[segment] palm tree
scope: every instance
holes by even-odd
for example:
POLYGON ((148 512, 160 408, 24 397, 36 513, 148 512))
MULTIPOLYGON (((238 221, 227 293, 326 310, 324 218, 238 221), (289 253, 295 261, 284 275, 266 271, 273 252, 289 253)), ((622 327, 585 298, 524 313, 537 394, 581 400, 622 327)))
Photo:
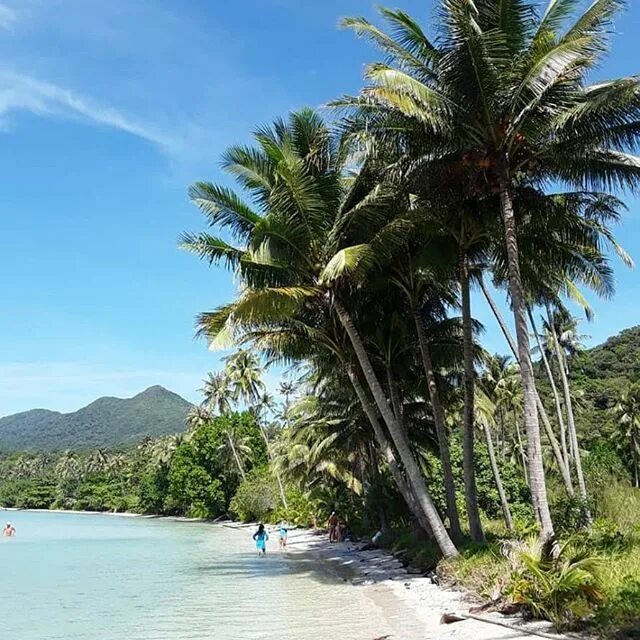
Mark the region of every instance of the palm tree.
POLYGON ((248 438, 239 434, 235 428, 233 423, 229 421, 225 423, 223 430, 224 442, 219 448, 222 452, 226 449, 243 481, 246 480, 245 461, 247 457, 251 454, 251 449, 248 438))
POLYGON ((85 461, 85 473, 102 473, 107 469, 109 461, 109 453, 105 450, 100 448, 91 452, 85 461))
MULTIPOLYGON (((550 342, 553 347, 557 360, 567 413, 568 431, 571 450, 576 472, 581 499, 586 504, 588 499, 576 429, 573 405, 568 375, 568 364, 563 350, 563 346, 577 351, 578 345, 575 330, 575 322, 570 316, 565 318, 569 323, 561 334, 565 337, 563 345, 556 326, 557 321, 551 306, 547 305, 547 322, 544 327, 550 332, 550 342)), ((591 518, 587 512, 587 519, 591 518)))
POLYGON ((55 468, 56 476, 65 481, 77 479, 81 470, 78 455, 72 451, 68 450, 63 452, 56 463, 55 468))
POLYGON ((509 503, 502 482, 500 471, 493 444, 492 431, 496 424, 497 405, 485 391, 486 385, 482 380, 476 392, 477 400, 475 407, 476 414, 475 415, 476 423, 482 426, 492 471, 500 500, 506 527, 509 532, 513 532, 514 526, 509 503))
POLYGON ((614 410, 619 423, 630 442, 633 461, 633 466, 634 486, 640 489, 640 385, 634 383, 622 392, 614 410))
POLYGON ((457 552, 436 509, 406 435, 395 417, 349 307, 352 303, 352 286, 375 262, 378 252, 388 256, 402 247, 412 227, 409 220, 390 216, 388 193, 364 172, 356 179, 347 180, 345 159, 324 123, 310 110, 291 114, 288 122, 279 121, 271 128, 262 128, 256 133, 257 148, 232 148, 225 156, 225 167, 252 195, 262 214, 255 211, 231 191, 205 183, 199 183, 191 189, 192 198, 213 223, 225 227, 246 245, 238 248, 208 234, 185 235, 183 245, 211 262, 224 262, 236 269, 246 287, 237 300, 199 318, 200 332, 215 341, 223 331, 227 336, 261 325, 271 326, 295 322, 296 315, 306 309, 327 309, 345 331, 364 379, 396 447, 416 499, 429 521, 435 537, 444 555, 452 558, 457 552))
POLYGON ((204 398, 203 403, 204 407, 211 411, 217 412, 218 415, 223 415, 231 411, 231 404, 233 393, 233 389, 228 376, 224 370, 223 372, 209 373, 207 378, 204 382, 204 386, 202 390, 204 398))
POLYGON ((244 349, 240 349, 225 359, 226 366, 224 372, 230 388, 233 394, 233 398, 237 401, 243 402, 249 408, 253 406, 265 392, 265 386, 261 379, 262 369, 258 359, 255 355, 244 349))
POLYGON ((389 64, 374 64, 367 69, 369 84, 360 98, 339 101, 339 105, 358 108, 363 129, 388 143, 390 137, 401 140, 407 161, 403 164, 420 176, 449 176, 449 183, 439 188, 475 187, 479 198, 498 196, 508 262, 509 290, 514 314, 518 355, 523 386, 525 423, 528 443, 529 472, 534 510, 543 538, 553 535, 545 482, 534 376, 530 353, 518 239, 519 212, 514 206, 514 190, 525 183, 538 190, 551 180, 583 187, 636 186, 640 177, 640 160, 627 152, 636 146, 640 135, 638 79, 624 78, 589 86, 586 78, 606 52, 613 18, 623 4, 618 0, 596 0, 582 15, 576 15, 578 2, 551 0, 540 18, 533 2, 525 0, 441 0, 436 46, 415 21, 401 11, 381 10, 393 29, 390 36, 362 19, 350 19, 344 23, 377 44, 389 57, 389 64))

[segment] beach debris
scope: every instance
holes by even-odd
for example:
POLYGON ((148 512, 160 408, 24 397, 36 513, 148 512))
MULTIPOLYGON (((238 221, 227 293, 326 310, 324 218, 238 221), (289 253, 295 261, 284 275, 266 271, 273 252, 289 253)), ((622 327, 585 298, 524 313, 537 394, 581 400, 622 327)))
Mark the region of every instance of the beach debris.
POLYGON ((465 620, 465 618, 453 614, 447 613, 446 613, 442 615, 441 620, 440 619, 441 624, 451 624, 456 622, 460 622, 465 620))

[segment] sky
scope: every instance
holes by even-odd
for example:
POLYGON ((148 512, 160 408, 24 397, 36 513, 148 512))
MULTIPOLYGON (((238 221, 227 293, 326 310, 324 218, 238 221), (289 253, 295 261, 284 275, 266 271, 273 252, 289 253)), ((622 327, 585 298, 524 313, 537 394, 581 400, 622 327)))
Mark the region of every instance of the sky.
MULTIPOLYGON (((251 130, 303 105, 320 106, 335 96, 359 90, 364 64, 379 59, 372 47, 336 27, 340 17, 354 14, 375 18, 375 3, 368 0, 246 0, 234 3, 211 0, 0 0, 0 416, 38 407, 70 412, 103 395, 128 397, 158 383, 196 402, 204 373, 220 368, 220 356, 194 337, 194 315, 227 301, 235 290, 232 278, 225 270, 212 269, 176 247, 181 232, 204 229, 203 220, 186 196, 188 185, 197 180, 222 181, 219 159, 227 145, 248 142, 251 130)), ((597 319, 581 327, 592 345, 639 321, 640 305, 636 276, 617 263, 617 295, 613 301, 593 301, 597 319)), ((635 2, 618 25, 613 52, 598 73, 598 78, 638 73, 637 40, 640 35, 640 3, 635 2)), ((640 257, 640 203, 629 198, 630 211, 616 233, 632 256, 640 257)), ((484 343, 491 351, 507 351, 486 306, 476 293, 473 312, 485 325, 484 343)), ((427 23, 432 19, 432 0, 396 0, 395 4, 427 23)), ((268 386, 275 390, 281 371, 267 373, 268 386)))

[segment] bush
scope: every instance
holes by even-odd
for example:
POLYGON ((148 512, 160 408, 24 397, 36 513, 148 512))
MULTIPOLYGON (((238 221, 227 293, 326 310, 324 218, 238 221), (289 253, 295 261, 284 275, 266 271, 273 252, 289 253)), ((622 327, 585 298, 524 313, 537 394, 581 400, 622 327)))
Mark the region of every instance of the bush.
POLYGON ((309 495, 304 493, 297 489, 290 489, 286 490, 287 509, 280 503, 272 516, 275 521, 285 520, 288 522, 299 526, 308 527, 314 525, 314 518, 317 512, 317 506, 311 499, 309 495))
POLYGON ((507 542, 504 546, 504 552, 511 564, 511 573, 506 593, 512 602, 523 606, 528 613, 534 617, 550 620, 558 629, 572 627, 581 622, 594 611, 604 598, 599 572, 602 562, 598 556, 590 556, 586 549, 575 549, 571 541, 561 545, 555 539, 544 543, 535 537, 526 542, 507 542))
POLYGON ((236 493, 229 504, 229 511, 244 522, 255 521, 268 521, 278 505, 278 496, 276 487, 272 477, 267 470, 255 471, 248 475, 246 480, 241 482, 236 493))
POLYGON ((577 497, 565 496, 554 501, 551 506, 551 513, 557 534, 562 536, 567 535, 571 535, 580 530, 587 528, 589 524, 589 507, 584 501, 577 497))

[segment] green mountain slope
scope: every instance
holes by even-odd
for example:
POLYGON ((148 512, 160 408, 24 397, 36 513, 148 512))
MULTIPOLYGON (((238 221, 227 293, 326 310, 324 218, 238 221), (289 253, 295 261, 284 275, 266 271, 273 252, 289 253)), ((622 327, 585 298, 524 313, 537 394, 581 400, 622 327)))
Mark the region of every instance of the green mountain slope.
POLYGON ((619 334, 608 339, 602 344, 577 354, 570 364, 571 369, 570 373, 572 388, 576 397, 576 418, 577 426, 585 443, 602 438, 608 439, 616 428, 612 409, 615 405, 622 391, 631 383, 640 381, 640 325, 624 330, 619 334))
POLYGON ((100 398, 76 412, 65 414, 48 410, 38 409, 0 418, 0 450, 38 450, 49 451, 67 449, 111 448, 133 444, 148 436, 157 437, 184 430, 185 417, 191 405, 180 396, 160 386, 154 386, 131 398, 125 399, 110 397, 100 398))

